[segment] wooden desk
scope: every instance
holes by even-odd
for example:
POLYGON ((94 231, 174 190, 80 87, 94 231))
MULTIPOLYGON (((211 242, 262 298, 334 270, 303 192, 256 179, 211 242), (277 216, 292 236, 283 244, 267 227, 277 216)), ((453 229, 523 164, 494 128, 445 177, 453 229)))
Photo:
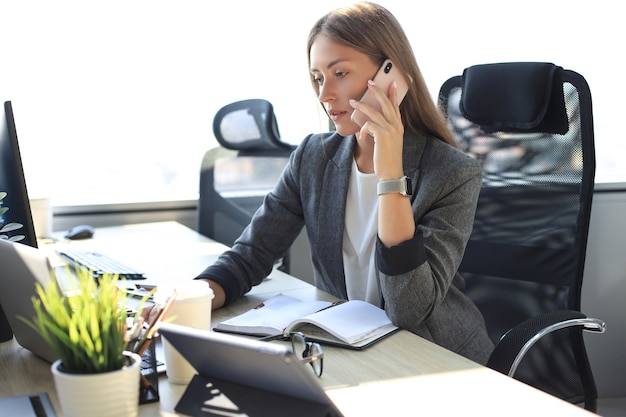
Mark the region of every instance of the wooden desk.
MULTIPOLYGON (((401 331, 365 350, 358 352, 325 346, 325 370, 320 382, 346 416, 438 414, 475 411, 482 415, 523 414, 535 413, 561 415, 593 415, 580 408, 562 401, 475 363, 406 331, 401 331)), ((93 240, 58 244, 69 244, 102 251, 123 261, 145 269, 151 283, 159 283, 174 279, 190 279, 212 262, 225 247, 201 236, 194 231, 174 222, 137 225, 98 229, 93 240)), ((26 394, 43 391, 48 392, 56 409, 60 410, 48 363, 36 357, 13 341, 0 344, 0 397, 26 394)), ((232 305, 213 312, 212 319, 214 324, 234 315, 239 314, 280 292, 302 299, 333 299, 328 295, 305 282, 275 270, 263 283, 232 305)), ((159 403, 140 406, 140 416, 175 416, 174 409, 186 386, 171 384, 162 376, 159 387, 161 399, 159 403)))

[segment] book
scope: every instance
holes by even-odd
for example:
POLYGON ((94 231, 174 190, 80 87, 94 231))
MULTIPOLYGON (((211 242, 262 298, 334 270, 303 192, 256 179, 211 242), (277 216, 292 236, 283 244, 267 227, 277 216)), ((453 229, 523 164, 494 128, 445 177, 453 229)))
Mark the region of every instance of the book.
POLYGON ((331 345, 355 349, 363 349, 399 329, 391 321, 383 310, 372 304, 358 300, 342 301, 333 303, 326 301, 304 301, 282 294, 278 294, 244 313, 219 323, 213 330, 218 331, 256 336, 267 336, 296 331, 302 332, 309 340, 331 345))
POLYGON ((56 417, 57 415, 51 402, 48 394, 44 392, 40 392, 38 393, 0 398, 0 408, 3 416, 44 417, 56 417))

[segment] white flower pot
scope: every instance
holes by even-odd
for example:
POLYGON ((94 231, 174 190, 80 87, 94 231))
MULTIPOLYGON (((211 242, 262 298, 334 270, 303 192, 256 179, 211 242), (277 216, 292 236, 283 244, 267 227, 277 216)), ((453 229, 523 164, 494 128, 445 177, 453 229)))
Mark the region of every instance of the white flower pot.
POLYGON ((91 374, 68 373, 58 369, 62 362, 58 359, 51 366, 58 397, 64 417, 83 417, 87 416, 100 417, 133 417, 138 415, 141 358, 136 354, 125 352, 130 358, 131 364, 119 370, 110 372, 91 374))

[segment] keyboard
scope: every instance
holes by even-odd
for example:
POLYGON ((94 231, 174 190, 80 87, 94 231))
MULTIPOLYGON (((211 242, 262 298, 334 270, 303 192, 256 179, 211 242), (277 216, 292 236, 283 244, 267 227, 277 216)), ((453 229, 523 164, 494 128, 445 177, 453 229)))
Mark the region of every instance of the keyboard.
POLYGON ((96 252, 84 250, 78 250, 69 248, 65 248, 57 251, 59 255, 70 263, 74 268, 84 268, 92 272, 96 279, 100 277, 105 273, 113 274, 117 274, 120 279, 136 280, 145 279, 146 277, 144 273, 134 268, 122 263, 115 259, 107 255, 96 252))

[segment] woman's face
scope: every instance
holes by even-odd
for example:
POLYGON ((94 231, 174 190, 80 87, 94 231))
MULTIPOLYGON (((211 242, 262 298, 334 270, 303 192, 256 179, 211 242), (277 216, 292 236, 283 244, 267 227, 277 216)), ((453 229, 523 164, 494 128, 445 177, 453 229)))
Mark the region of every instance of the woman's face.
POLYGON ((359 127, 351 121, 352 108, 349 103, 349 99, 360 100, 367 88, 367 81, 373 78, 378 69, 377 64, 372 62, 368 56, 352 48, 335 42, 320 35, 311 46, 310 54, 311 72, 319 88, 319 99, 331 119, 334 123, 339 134, 343 136, 348 136, 359 132, 359 127))

